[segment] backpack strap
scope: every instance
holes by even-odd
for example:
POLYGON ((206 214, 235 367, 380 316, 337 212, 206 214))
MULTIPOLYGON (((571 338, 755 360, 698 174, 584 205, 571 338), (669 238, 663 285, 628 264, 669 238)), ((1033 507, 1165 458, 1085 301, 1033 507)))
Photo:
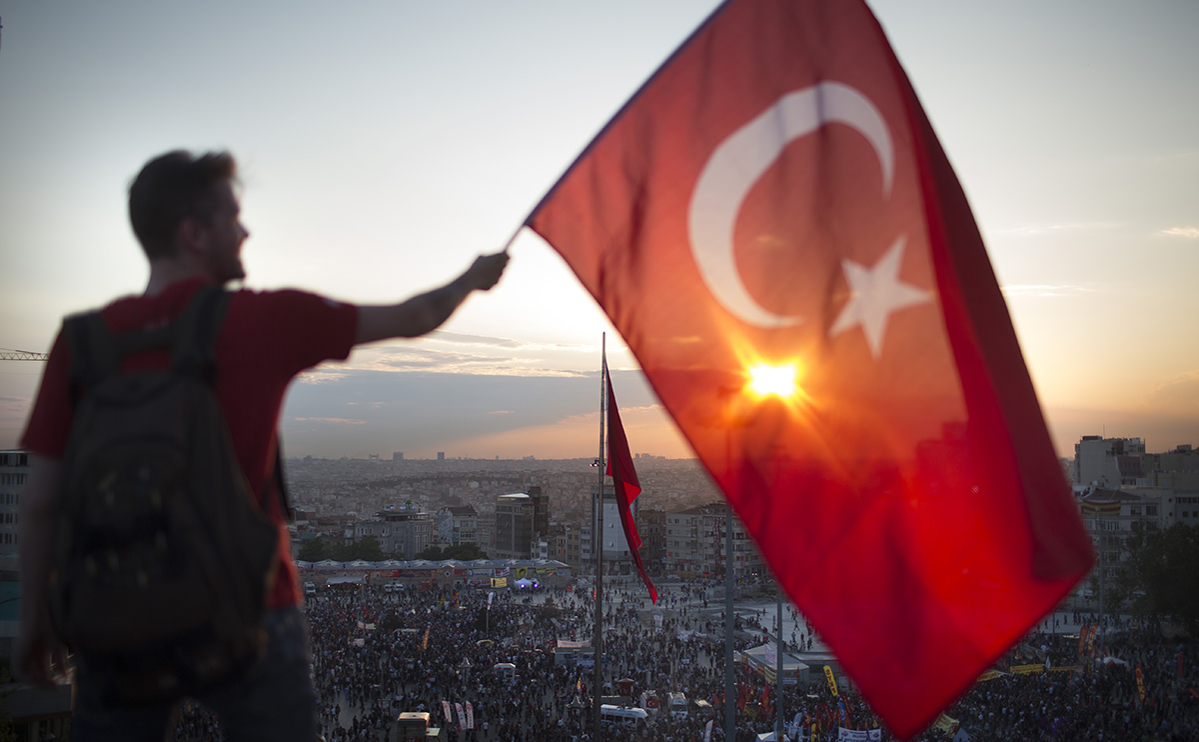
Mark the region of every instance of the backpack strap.
POLYGON ((173 324, 171 368, 174 372, 202 379, 211 385, 216 373, 215 342, 223 322, 231 297, 220 285, 209 285, 199 287, 177 320, 173 324))
POLYGON ((84 391, 105 378, 119 371, 121 357, 116 339, 103 320, 99 310, 68 317, 64 322, 62 332, 71 354, 72 364, 69 374, 72 405, 76 404, 84 391))

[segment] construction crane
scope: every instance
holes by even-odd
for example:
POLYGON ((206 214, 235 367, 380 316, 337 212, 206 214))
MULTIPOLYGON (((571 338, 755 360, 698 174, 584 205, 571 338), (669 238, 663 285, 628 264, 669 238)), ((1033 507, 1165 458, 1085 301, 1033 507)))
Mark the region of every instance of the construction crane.
POLYGON ((49 353, 42 353, 19 350, 0 348, 0 361, 47 361, 49 353))

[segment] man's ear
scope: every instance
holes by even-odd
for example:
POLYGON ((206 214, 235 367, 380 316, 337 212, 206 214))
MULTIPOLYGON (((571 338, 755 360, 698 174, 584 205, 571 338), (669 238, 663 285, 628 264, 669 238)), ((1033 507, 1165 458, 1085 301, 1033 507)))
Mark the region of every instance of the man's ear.
POLYGON ((175 239, 177 248, 180 253, 192 257, 207 253, 207 227, 198 219, 192 216, 185 216, 180 220, 175 233, 175 239))

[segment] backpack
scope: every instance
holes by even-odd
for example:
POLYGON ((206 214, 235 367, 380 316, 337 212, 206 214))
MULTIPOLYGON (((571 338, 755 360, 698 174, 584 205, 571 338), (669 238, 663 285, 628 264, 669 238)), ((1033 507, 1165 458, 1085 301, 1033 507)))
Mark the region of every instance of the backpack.
POLYGON ((175 323, 114 337, 97 312, 67 318, 62 329, 75 361, 72 372, 75 413, 63 462, 56 522, 52 537, 48 594, 51 617, 58 632, 99 687, 106 701, 131 704, 169 701, 211 690, 243 674, 259 657, 266 641, 260 625, 277 562, 278 530, 258 506, 235 455, 222 411, 213 393, 215 343, 230 297, 219 286, 200 287, 175 323), (170 349, 169 368, 120 372, 121 358, 156 348, 170 349))

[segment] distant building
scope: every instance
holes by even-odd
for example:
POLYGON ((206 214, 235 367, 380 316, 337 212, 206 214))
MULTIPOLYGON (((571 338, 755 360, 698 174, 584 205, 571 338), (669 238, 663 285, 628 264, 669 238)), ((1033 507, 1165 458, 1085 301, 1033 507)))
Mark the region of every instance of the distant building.
POLYGON ((497 496, 495 510, 495 546, 491 556, 498 559, 527 559, 534 558, 536 538, 535 523, 535 500, 526 492, 497 496))
POLYGON ((393 452, 392 457, 392 461, 404 461, 404 456, 403 452, 393 452))
MULTIPOLYGON (((663 559, 664 570, 686 578, 703 577, 723 577, 726 564, 726 532, 727 508, 724 503, 714 503, 681 511, 666 513, 666 553, 663 559)), ((733 579, 738 580, 752 580, 766 575, 765 564, 746 528, 733 514, 733 579)))
POLYGON ((1094 574, 1098 574, 1102 565, 1104 577, 1109 579, 1114 577, 1119 564, 1126 558, 1125 543, 1136 526, 1149 531, 1168 528, 1174 520, 1174 493, 1160 490, 1116 490, 1096 488, 1089 491, 1078 501, 1085 528, 1090 537, 1098 555, 1094 574))
MULTIPOLYGON (((18 550, 18 515, 21 496, 27 484, 30 470, 28 454, 21 450, 0 450, 0 562, 5 557, 15 557, 18 550)), ((0 565, 0 570, 15 569, 15 563, 11 565, 0 565)))
POLYGON ((355 541, 370 536, 375 537, 385 553, 393 554, 400 560, 411 560, 433 542, 434 530, 434 521, 415 504, 408 503, 379 512, 369 520, 360 520, 347 523, 345 530, 345 538, 347 542, 355 541))
POLYGON ((479 546, 478 521, 478 514, 472 506, 450 506, 441 508, 437 513, 437 541, 454 546, 468 545, 479 546))
POLYGON ((644 508, 637 511, 635 520, 638 532, 642 542, 640 553, 647 570, 651 572, 658 572, 662 570, 666 539, 666 511, 659 509, 644 508))
POLYGON ((445 459, 445 452, 441 451, 437 452, 437 460, 440 461, 444 461, 445 459))
POLYGON ((479 543, 479 548, 490 555, 494 556, 496 539, 496 515, 494 511, 490 512, 485 512, 478 513, 477 520, 477 536, 479 543))
POLYGON ((577 572, 580 565, 580 543, 581 529, 577 526, 566 525, 555 528, 546 538, 547 548, 546 558, 564 562, 577 572))
POLYGON ((1102 488, 1120 489, 1122 485, 1135 486, 1138 478, 1142 476, 1141 458, 1145 453, 1144 439, 1138 438, 1117 438, 1107 439, 1095 435, 1083 437, 1075 446, 1074 469, 1074 484, 1080 486, 1095 485, 1102 488))
MULTIPOLYGON (((635 571, 632 561, 632 554, 621 523, 619 509, 613 485, 606 485, 604 489, 603 507, 602 544, 604 567, 604 574, 629 574, 635 571)), ((594 572, 595 558, 595 545, 592 538, 592 525, 589 521, 580 528, 580 559, 582 571, 594 572)), ((635 500, 631 508, 635 524, 639 511, 639 501, 635 500)), ((591 495, 593 502, 599 485, 592 485, 591 495)))

